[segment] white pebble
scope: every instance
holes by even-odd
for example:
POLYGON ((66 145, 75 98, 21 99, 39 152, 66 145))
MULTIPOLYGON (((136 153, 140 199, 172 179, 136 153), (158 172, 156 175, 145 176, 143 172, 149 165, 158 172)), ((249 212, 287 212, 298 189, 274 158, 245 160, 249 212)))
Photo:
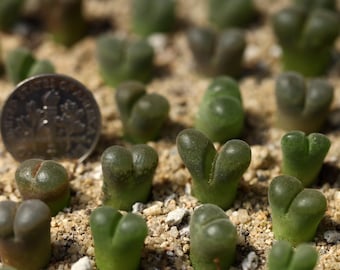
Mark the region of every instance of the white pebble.
POLYGON ((336 243, 340 241, 340 232, 338 232, 334 230, 329 230, 324 233, 324 239, 328 242, 326 243, 332 244, 336 243))
POLYGON ((242 270, 254 270, 258 269, 258 257, 255 252, 251 251, 247 256, 242 262, 242 270))
POLYGON ((178 208, 168 213, 168 214, 165 221, 169 226, 176 225, 180 224, 185 216, 189 213, 188 212, 185 208, 178 208))
POLYGON ((132 207, 132 213, 141 213, 144 209, 145 208, 144 204, 140 202, 137 202, 133 204, 132 207))
POLYGON ((85 256, 85 257, 80 258, 78 261, 71 266, 71 270, 92 270, 91 262, 90 261, 89 257, 85 256))

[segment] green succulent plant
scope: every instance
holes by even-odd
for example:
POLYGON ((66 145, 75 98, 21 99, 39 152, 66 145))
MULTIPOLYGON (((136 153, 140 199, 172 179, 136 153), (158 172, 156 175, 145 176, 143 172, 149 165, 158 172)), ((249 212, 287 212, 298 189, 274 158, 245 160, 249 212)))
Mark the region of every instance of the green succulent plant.
POLYGON ((139 266, 141 254, 148 231, 146 223, 141 216, 131 213, 123 215, 113 208, 109 206, 101 206, 92 211, 90 218, 90 226, 94 242, 95 252, 95 259, 97 266, 100 270, 137 270, 139 266))
POLYGON ((245 36, 243 31, 238 29, 231 29, 225 30, 217 34, 216 32, 206 28, 191 28, 187 34, 188 44, 194 58, 198 72, 209 76, 226 75, 233 76, 231 77, 239 76, 241 72, 243 56, 246 46, 245 36))
POLYGON ((318 133, 312 133, 307 136, 302 131, 292 131, 285 134, 281 139, 282 159, 282 174, 293 176, 300 180, 305 187, 312 185, 316 180, 331 144, 330 140, 325 135, 318 133))
POLYGON ((170 106, 168 101, 164 96, 154 93, 149 94, 146 92, 145 85, 136 81, 129 81, 121 84, 116 88, 115 99, 123 126, 125 138, 134 143, 145 143, 149 141, 157 139, 164 124, 168 117, 170 106))
POLYGON ((293 0, 293 3, 296 5, 306 9, 310 11, 318 8, 328 9, 329 10, 336 11, 336 0, 293 0))
POLYGON ((110 34, 106 34, 99 37, 96 44, 96 55, 99 65, 101 75, 104 81, 109 85, 115 87, 122 82, 130 80, 135 80, 146 83, 152 78, 154 66, 153 62, 154 56, 154 49, 144 40, 133 40, 119 39, 110 34))
POLYGON ((229 141, 224 144, 218 154, 213 144, 204 134, 197 130, 193 129, 184 129, 178 135, 176 141, 178 151, 180 156, 192 177, 192 194, 200 201, 204 203, 210 203, 215 204, 224 209, 229 208, 235 199, 238 185, 240 179, 248 167, 251 160, 251 151, 248 144, 241 140, 234 139, 229 141))
POLYGON ((284 70, 296 71, 311 77, 321 75, 325 73, 330 64, 332 51, 334 43, 339 33, 339 18, 335 12, 323 9, 315 9, 309 13, 304 9, 299 7, 293 6, 284 9, 275 14, 272 21, 273 29, 279 44, 282 48, 282 62, 284 70))
POLYGON ((0 3, 0 30, 9 30, 15 23, 18 19, 20 15, 21 10, 24 3, 24 0, 1 0, 0 3))
POLYGON ((203 205, 195 209, 190 221, 190 260, 195 270, 228 270, 234 260, 237 240, 237 234, 236 229, 232 223, 231 223, 222 209, 213 204, 203 204, 203 205))
POLYGON ((212 141, 223 143, 230 139, 239 137, 243 129, 244 123, 244 113, 241 94, 237 82, 231 78, 226 76, 222 76, 214 79, 207 89, 199 106, 199 109, 196 115, 195 124, 195 128, 205 134, 212 141))
POLYGON ((135 32, 144 37, 157 32, 168 32, 174 28, 175 18, 176 0, 133 0, 131 8, 132 12, 132 25, 134 32, 135 32))
POLYGON ((273 246, 268 256, 268 270, 313 270, 316 265, 318 258, 318 254, 315 248, 308 244, 304 243, 297 246, 295 250, 292 246, 288 241, 281 240, 276 242, 273 246))
POLYGON ((295 246, 295 245, 312 240, 316 232, 317 228, 327 209, 327 202, 325 196, 317 190, 313 189, 305 189, 300 180, 292 176, 281 175, 274 178, 270 184, 268 194, 269 203, 271 210, 274 237, 279 240, 286 240, 295 246))
POLYGON ((158 154, 152 147, 142 144, 137 145, 133 145, 130 150, 123 147, 115 145, 108 148, 103 152, 101 159, 103 178, 103 192, 104 196, 103 201, 105 205, 108 205, 118 209, 129 211, 135 202, 146 202, 150 194, 153 176, 158 164, 158 154))
POLYGON ((27 49, 22 47, 19 47, 9 52, 5 60, 5 70, 7 75, 9 79, 12 83, 17 84, 28 77, 45 73, 54 73, 55 71, 53 64, 47 60, 36 60, 33 54, 27 49))
POLYGON ((37 270, 42 269, 49 263, 51 252, 50 219, 51 221, 50 210, 46 204, 39 200, 26 200, 19 205, 12 201, 4 201, 0 202, 0 257, 3 264, 14 267, 18 270, 37 270))
POLYGON ((300 130, 309 133, 319 131, 327 118, 334 94, 334 89, 326 80, 320 79, 312 79, 307 82, 305 80, 299 73, 293 72, 284 72, 277 78, 275 92, 277 108, 277 122, 280 127, 287 130, 300 130))
POLYGON ((224 29, 232 27, 244 27, 246 26, 255 19, 257 12, 253 0, 228 0, 224 1, 216 0, 209 0, 208 5, 209 16, 209 20, 220 29, 224 29))
POLYGON ((68 206, 70 199, 70 189, 68 173, 62 165, 52 160, 29 159, 22 162, 17 169, 15 175, 16 184, 23 199, 39 199, 45 202, 49 207, 51 211, 51 215, 55 216, 59 211, 68 206))

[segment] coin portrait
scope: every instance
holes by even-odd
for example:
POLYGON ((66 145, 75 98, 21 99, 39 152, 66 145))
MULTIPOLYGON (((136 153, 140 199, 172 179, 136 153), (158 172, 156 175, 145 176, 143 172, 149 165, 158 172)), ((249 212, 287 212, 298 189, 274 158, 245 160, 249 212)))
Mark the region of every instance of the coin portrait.
POLYGON ((45 74, 26 79, 18 85, 7 99, 3 107, 1 117, 1 132, 3 141, 7 150, 16 160, 21 161, 30 158, 57 159, 68 159, 82 161, 92 152, 99 138, 101 125, 101 118, 99 108, 92 94, 86 87, 76 80, 70 77, 59 74, 45 74))

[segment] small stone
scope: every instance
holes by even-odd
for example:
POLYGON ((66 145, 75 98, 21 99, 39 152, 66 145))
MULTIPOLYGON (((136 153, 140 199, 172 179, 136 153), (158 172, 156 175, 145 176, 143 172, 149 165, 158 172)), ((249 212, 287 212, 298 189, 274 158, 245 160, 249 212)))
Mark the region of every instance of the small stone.
POLYGON ((188 211, 186 209, 182 208, 178 208, 168 213, 168 214, 165 221, 169 226, 177 225, 181 223, 183 219, 188 213, 188 211))
POLYGON ((156 216, 161 214, 162 213, 162 209, 163 203, 158 201, 159 202, 156 202, 151 206, 143 210, 143 214, 147 215, 148 216, 156 216))
POLYGON ((141 213, 145 207, 143 203, 139 202, 137 202, 133 204, 132 207, 132 213, 141 213))
POLYGON ((255 252, 251 251, 247 256, 242 262, 242 270, 254 270, 258 269, 258 257, 255 252))
POLYGON ((324 233, 324 239, 328 242, 326 243, 332 244, 336 243, 340 241, 340 232, 338 232, 334 230, 329 230, 324 233))
POLYGON ((188 225, 186 226, 185 226, 182 228, 181 228, 179 232, 181 237, 189 237, 190 235, 190 226, 188 225))
POLYGON ((80 258, 78 261, 71 266, 71 270, 92 270, 91 262, 90 261, 89 257, 85 256, 85 257, 80 258))

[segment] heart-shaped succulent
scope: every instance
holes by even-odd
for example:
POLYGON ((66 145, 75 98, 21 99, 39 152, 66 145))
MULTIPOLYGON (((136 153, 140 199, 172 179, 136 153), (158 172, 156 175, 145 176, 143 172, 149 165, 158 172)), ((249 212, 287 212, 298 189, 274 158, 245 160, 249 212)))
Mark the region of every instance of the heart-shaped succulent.
POLYGON ((117 105, 123 125, 125 138, 134 143, 144 143, 156 139, 159 135, 161 129, 168 117, 170 106, 168 100, 164 97, 155 93, 148 94, 145 89, 145 85, 139 82, 133 81, 129 81, 118 85, 115 97, 117 105))
POLYGON ((330 147, 331 143, 329 139, 325 135, 318 133, 312 133, 307 136, 302 131, 292 131, 285 134, 281 139, 282 159, 282 174, 293 176, 300 180, 305 187, 309 186, 314 183, 319 173, 326 155, 330 147))
POLYGON ((124 216, 115 209, 109 206, 102 206, 97 208, 91 213, 90 220, 90 226, 94 242, 95 252, 95 258, 98 269, 105 270, 119 269, 130 270, 137 270, 139 265, 142 249, 144 245, 144 241, 147 235, 148 229, 146 223, 142 217, 132 213, 128 213, 124 216))
POLYGON ((109 205, 117 209, 126 210, 131 210, 132 205, 136 202, 146 202, 150 193, 154 173, 158 164, 158 155, 156 151, 148 145, 141 144, 139 145, 133 145, 130 150, 120 146, 115 145, 108 148, 102 154, 101 160, 103 175, 103 197, 104 204, 109 205))
POLYGON ((42 269, 48 264, 51 254, 50 220, 51 220, 50 211, 46 204, 39 200, 27 200, 18 205, 12 201, 4 201, 0 202, 0 257, 3 264, 14 267, 19 270, 33 270, 42 269))
POLYGON ((248 144, 241 140, 234 139, 229 141, 224 144, 218 154, 213 144, 204 134, 197 130, 193 129, 185 129, 178 134, 176 142, 179 154, 192 177, 192 193, 198 200, 204 203, 213 203, 224 209, 229 208, 235 199, 238 185, 240 179, 250 164, 251 158, 251 151, 248 144))
POLYGON ((195 121, 195 128, 203 132, 211 141, 223 143, 230 139, 239 137, 244 127, 244 113, 240 91, 237 82, 229 77, 223 76, 215 78, 206 91, 202 99, 195 121))
POLYGON ((286 240, 295 245, 312 240, 316 232, 317 228, 327 209, 327 202, 325 196, 317 190, 313 189, 304 189, 301 181, 294 177, 285 175, 281 175, 273 179, 269 187, 268 196, 271 211, 274 235, 277 240, 286 240))
POLYGON ((279 126, 287 130, 300 130, 308 133, 319 131, 324 123, 329 111, 330 106, 333 100, 334 90, 332 86, 327 81, 320 79, 314 79, 307 82, 305 80, 301 75, 295 72, 287 72, 281 74, 276 81, 276 87, 275 91, 277 107, 277 121, 279 126))
POLYGON ((52 160, 28 159, 20 164, 15 173, 15 179, 21 196, 25 199, 39 199, 45 202, 50 208, 52 216, 55 216, 59 211, 68 206, 70 199, 70 189, 68 173, 62 165, 52 160))
POLYGON ((304 243, 297 246, 295 250, 292 246, 288 241, 281 240, 276 242, 273 246, 268 256, 268 270, 313 270, 317 264, 318 254, 315 248, 308 244, 304 243))
POLYGON ((151 79, 153 71, 153 66, 154 52, 152 47, 145 40, 134 40, 132 41, 123 39, 119 39, 111 35, 105 34, 98 38, 96 45, 96 54, 102 78, 109 85, 115 87, 122 82, 130 80, 135 80, 143 82, 147 82, 151 79))
POLYGON ((205 204, 195 209, 195 210, 190 221, 190 259, 195 270, 205 270, 228 269, 234 261, 236 248, 237 236, 236 228, 234 226, 229 220, 223 210, 217 206, 212 204, 205 204))

